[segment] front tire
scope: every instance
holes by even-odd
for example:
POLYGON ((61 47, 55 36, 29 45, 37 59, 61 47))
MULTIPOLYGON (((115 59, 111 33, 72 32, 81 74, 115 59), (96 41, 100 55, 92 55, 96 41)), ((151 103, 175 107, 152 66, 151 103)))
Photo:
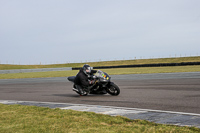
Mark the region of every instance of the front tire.
POLYGON ((118 86, 116 84, 112 83, 111 83, 109 87, 107 88, 107 92, 111 95, 116 96, 120 94, 120 90, 118 86))

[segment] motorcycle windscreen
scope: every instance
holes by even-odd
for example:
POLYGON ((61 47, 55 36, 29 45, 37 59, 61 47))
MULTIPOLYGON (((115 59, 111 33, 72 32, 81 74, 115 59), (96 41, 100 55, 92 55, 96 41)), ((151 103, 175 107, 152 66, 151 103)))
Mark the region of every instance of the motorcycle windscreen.
POLYGON ((110 78, 108 74, 104 72, 103 72, 100 70, 99 69, 95 75, 98 77, 99 77, 100 81, 103 82, 109 82, 110 80, 110 78))

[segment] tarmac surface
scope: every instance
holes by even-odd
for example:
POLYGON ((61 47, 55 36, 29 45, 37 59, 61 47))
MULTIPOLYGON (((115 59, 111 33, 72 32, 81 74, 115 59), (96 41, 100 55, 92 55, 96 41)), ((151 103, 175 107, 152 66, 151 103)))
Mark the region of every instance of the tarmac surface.
POLYGON ((32 105, 49 107, 53 108, 58 107, 64 109, 71 109, 83 111, 89 111, 112 115, 121 115, 133 119, 143 119, 158 123, 181 125, 195 126, 200 128, 200 72, 193 72, 191 73, 175 73, 153 74, 144 74, 122 75, 112 75, 112 80, 120 87, 121 91, 120 96, 100 95, 96 95, 80 96, 72 91, 72 83, 68 81, 66 77, 52 78, 28 79, 14 79, 0 80, 0 103, 9 104, 13 104, 32 105))

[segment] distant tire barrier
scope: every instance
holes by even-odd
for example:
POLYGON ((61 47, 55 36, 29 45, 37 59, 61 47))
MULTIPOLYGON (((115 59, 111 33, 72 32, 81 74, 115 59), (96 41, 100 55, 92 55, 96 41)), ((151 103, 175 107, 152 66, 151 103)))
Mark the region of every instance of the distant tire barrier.
MULTIPOLYGON (((112 66, 107 66, 95 67, 92 68, 96 69, 103 69, 118 68, 126 68, 141 67, 155 67, 170 66, 180 66, 195 65, 200 65, 200 62, 183 62, 181 63, 165 63, 151 64, 147 64, 133 65, 126 65, 112 66)), ((78 70, 81 68, 72 68, 72 70, 78 70)))

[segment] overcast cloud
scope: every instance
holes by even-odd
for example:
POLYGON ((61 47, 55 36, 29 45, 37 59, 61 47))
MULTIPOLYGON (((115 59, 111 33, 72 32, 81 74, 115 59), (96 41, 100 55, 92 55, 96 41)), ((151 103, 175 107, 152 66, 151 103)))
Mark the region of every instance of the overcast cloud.
POLYGON ((106 60, 114 60, 142 58, 151 58, 177 56, 193 56, 200 55, 200 0, 112 0, 36 0, 32 1, 28 0, 0 0, 0 63, 3 64, 7 63, 12 64, 40 64, 38 63, 47 64, 74 62, 78 62, 106 60))

